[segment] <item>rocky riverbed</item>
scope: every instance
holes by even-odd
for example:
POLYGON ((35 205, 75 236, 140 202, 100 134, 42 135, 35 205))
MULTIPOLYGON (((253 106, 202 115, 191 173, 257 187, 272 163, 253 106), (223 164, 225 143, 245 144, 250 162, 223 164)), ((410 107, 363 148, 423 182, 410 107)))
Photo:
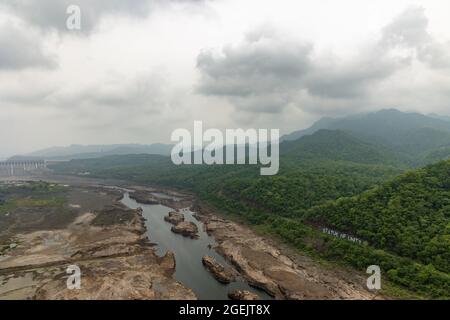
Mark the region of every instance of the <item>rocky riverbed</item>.
POLYGON ((235 277, 233 270, 227 268, 222 265, 216 261, 213 257, 209 256, 205 256, 202 258, 202 262, 206 269, 211 272, 211 273, 216 279, 218 281, 222 283, 229 283, 233 281, 234 281, 235 277))
MULTIPOLYGON (((0 299, 195 299, 196 295, 189 287, 194 287, 197 281, 187 286, 175 280, 176 264, 174 255, 169 250, 165 255, 156 254, 156 250, 148 241, 142 214, 137 205, 134 209, 128 209, 118 202, 123 192, 98 186, 95 180, 78 187, 70 187, 68 210, 63 212, 49 211, 34 213, 37 208, 22 208, 17 212, 7 212, 1 219, 7 221, 5 229, 0 229, 0 299), (67 290, 67 266, 75 264, 80 267, 84 284, 81 290, 67 290)), ((231 264, 237 277, 242 278, 252 286, 263 290, 276 299, 371 299, 380 298, 365 288, 366 278, 352 271, 325 266, 289 247, 272 239, 255 234, 249 227, 223 218, 213 211, 197 205, 192 207, 200 227, 216 240, 211 249, 220 254, 219 258, 231 264)), ((170 191, 124 184, 123 187, 138 191, 138 199, 150 203, 156 203, 172 208, 173 212, 166 211, 167 221, 179 227, 178 231, 189 237, 203 231, 193 228, 182 216, 184 209, 192 206, 194 198, 170 191), (158 192, 169 196, 159 197, 158 192)), ((247 289, 237 288, 228 292, 230 299, 253 300, 258 296, 247 289)), ((215 278, 223 271, 214 261, 208 259, 202 263, 215 278)), ((202 268, 201 256, 198 268, 202 268)), ((170 225, 165 232, 170 232, 170 225)))
POLYGON ((171 227, 172 232, 180 234, 184 236, 189 237, 194 239, 198 237, 198 229, 197 225, 192 222, 187 221, 183 221, 171 227))
MULTIPOLYGON (((163 257, 158 256, 144 234, 146 230, 140 209, 130 210, 118 202, 118 192, 96 188, 68 188, 67 195, 70 200, 71 218, 64 223, 58 223, 57 216, 40 216, 28 231, 22 230, 11 234, 6 227, 0 231, 4 242, 6 238, 16 245, 0 255, 0 299, 196 299, 192 290, 184 286, 173 278, 176 264, 173 254, 169 252, 163 257), (67 286, 67 268, 70 264, 79 267, 81 274, 81 289, 71 290, 67 286), (99 204, 89 210, 91 200, 99 204)), ((20 221, 24 206, 9 214, 17 219, 11 219, 9 230, 14 230, 14 224, 20 221)))
POLYGON ((169 212, 169 214, 168 215, 164 217, 164 220, 174 225, 176 225, 184 221, 184 219, 185 219, 183 214, 178 212, 169 212))
POLYGON ((140 203, 145 204, 158 204, 160 203, 156 197, 154 197, 151 193, 140 190, 135 191, 130 193, 130 197, 140 203))
MULTIPOLYGON (((215 212, 205 209, 197 204, 190 209, 196 213, 195 217, 203 223, 203 227, 209 235, 213 237, 217 244, 214 249, 235 267, 239 276, 243 276, 251 286, 262 289, 276 299, 376 299, 382 298, 367 290, 365 286, 367 280, 364 276, 338 268, 326 267, 306 256, 278 242, 257 235, 248 227, 218 216, 215 212)), ((225 272, 221 265, 205 256, 202 260, 203 264, 219 282, 227 283, 232 280, 231 273, 225 272)), ((182 227, 183 231, 189 229, 186 221, 179 223, 182 219, 181 214, 173 212, 165 220, 182 227)), ((229 297, 233 299, 255 299, 254 293, 248 294, 245 290, 237 290, 229 293, 229 297)), ((192 201, 182 203, 192 205, 192 201)), ((176 210, 177 206, 173 204, 172 208, 176 210)), ((170 202, 164 204, 170 206, 170 202)), ((190 236, 187 231, 185 235, 190 236)))
POLYGON ((245 290, 237 290, 230 292, 229 295, 228 295, 231 300, 259 300, 259 297, 253 293, 245 290))
MULTIPOLYGON (((239 276, 243 277, 251 286, 262 289, 271 296, 277 299, 382 299, 365 288, 366 278, 351 271, 346 271, 340 268, 326 267, 293 249, 281 243, 257 235, 248 227, 221 217, 214 212, 198 205, 192 206, 193 202, 191 198, 188 202, 184 201, 182 205, 190 205, 195 213, 195 217, 203 223, 203 227, 209 235, 213 237, 217 244, 214 249, 235 267, 239 276)), ((203 263, 219 282, 227 283, 226 276, 222 277, 222 270, 219 264, 215 264, 211 259, 203 259, 203 263)), ((231 299, 255 299, 254 293, 247 294, 246 290, 237 290, 228 294, 231 299)), ((176 223, 177 226, 183 226, 178 232, 185 232, 186 237, 196 233, 193 226, 191 231, 187 232, 180 230, 188 230, 187 222, 176 223)), ((165 202, 165 205, 177 210, 180 203, 165 202)), ((170 220, 182 220, 179 214, 172 213, 170 220)))
MULTIPOLYGON (((370 299, 379 298, 364 287, 366 281, 364 277, 340 270, 325 267, 309 258, 272 241, 257 235, 247 227, 225 219, 221 218, 212 212, 196 207, 197 217, 203 222, 207 232, 215 238, 218 244, 216 250, 235 266, 251 285, 262 289, 277 299, 370 299)), ((244 297, 245 295, 237 294, 233 297, 244 297)))

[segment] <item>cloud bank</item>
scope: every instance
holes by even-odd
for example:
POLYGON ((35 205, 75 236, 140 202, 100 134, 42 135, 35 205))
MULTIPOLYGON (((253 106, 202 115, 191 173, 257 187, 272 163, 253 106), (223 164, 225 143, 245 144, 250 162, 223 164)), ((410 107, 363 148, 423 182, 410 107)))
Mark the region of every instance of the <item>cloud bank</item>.
POLYGON ((305 127, 320 117, 390 108, 429 113, 449 114, 450 98, 450 23, 444 14, 450 6, 444 3, 434 4, 419 0, 420 6, 409 6, 409 0, 395 5, 386 0, 379 0, 379 11, 367 9, 361 1, 345 0, 338 5, 327 1, 310 2, 281 0, 278 4, 272 1, 203 0, 77 0, 0 0, 0 107, 8 112, 0 115, 1 156, 24 152, 53 145, 81 144, 169 142, 171 130, 182 127, 190 128, 194 120, 201 120, 209 126, 223 129, 240 127, 279 128, 284 133, 305 127), (82 32, 72 32, 66 28, 66 9, 69 4, 78 4, 82 10, 82 32))
POLYGON ((318 113, 332 113, 343 109, 354 110, 356 101, 362 108, 378 102, 380 107, 385 107, 386 103, 381 99, 373 100, 377 88, 396 75, 413 69, 415 62, 422 63, 424 68, 446 70, 450 62, 450 48, 447 44, 438 42, 428 33, 428 20, 422 7, 410 7, 394 18, 392 22, 382 28, 379 39, 358 50, 350 57, 339 57, 330 52, 323 54, 316 52, 313 43, 301 42, 284 38, 277 32, 266 32, 266 28, 254 30, 238 46, 226 45, 219 50, 200 53, 197 59, 197 67, 202 75, 198 90, 202 94, 222 97, 229 100, 237 109, 257 113, 274 113, 283 112, 288 105, 294 105, 299 108, 318 113))

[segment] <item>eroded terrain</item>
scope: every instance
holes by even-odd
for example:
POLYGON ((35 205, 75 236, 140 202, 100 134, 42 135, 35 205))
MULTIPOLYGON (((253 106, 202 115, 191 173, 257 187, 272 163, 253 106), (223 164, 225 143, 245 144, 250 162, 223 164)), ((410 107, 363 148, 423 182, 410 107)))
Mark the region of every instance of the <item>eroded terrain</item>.
POLYGON ((175 260, 171 252, 159 258, 144 234, 145 228, 140 211, 128 209, 118 202, 122 193, 112 189, 89 187, 78 187, 44 184, 37 188, 35 183, 21 183, 2 190, 2 208, 0 212, 0 236, 2 247, 0 258, 0 299, 195 299, 194 292, 173 279, 175 268, 175 260), (82 284, 80 290, 68 290, 67 285, 67 268, 71 264, 79 267, 82 273, 82 284))
POLYGON ((198 219, 203 221, 207 232, 215 238, 218 244, 216 250, 234 265, 251 285, 262 289, 277 299, 375 299, 382 298, 367 290, 364 286, 366 279, 356 274, 338 269, 327 268, 314 261, 310 258, 263 237, 257 235, 247 227, 220 217, 213 212, 196 207, 198 219))
MULTIPOLYGON (((193 291, 174 279, 176 264, 174 255, 170 252, 161 257, 157 255, 153 244, 149 243, 141 210, 129 209, 120 203, 123 191, 116 188, 99 186, 96 181, 70 186, 55 182, 42 194, 37 190, 20 191, 20 181, 18 192, 4 192, 0 194, 0 299, 196 299, 193 291), (77 265, 82 270, 82 285, 80 290, 67 290, 68 265, 77 265)), ((255 234, 250 228, 219 216, 215 212, 198 205, 193 206, 194 197, 169 190, 163 190, 124 184, 128 191, 137 190, 135 198, 146 203, 159 203, 175 210, 171 215, 180 214, 180 209, 191 207, 207 233, 214 238, 217 245, 214 249, 233 266, 232 272, 241 277, 252 286, 263 290, 275 299, 375 299, 382 298, 365 288, 366 278, 351 271, 326 267, 306 256, 280 243, 255 234)), ((235 292, 233 299, 252 299, 257 297, 246 291, 235 292)))

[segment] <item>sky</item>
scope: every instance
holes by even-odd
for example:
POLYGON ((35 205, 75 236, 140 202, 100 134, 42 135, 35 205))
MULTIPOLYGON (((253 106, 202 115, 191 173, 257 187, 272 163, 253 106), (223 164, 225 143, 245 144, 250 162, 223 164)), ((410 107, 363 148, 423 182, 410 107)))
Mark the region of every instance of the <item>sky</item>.
POLYGON ((202 120, 205 128, 255 128, 280 129, 282 134, 307 127, 323 116, 339 116, 388 108, 425 113, 450 114, 450 2, 446 0, 338 0, 76 0, 0 0, 0 157, 27 153, 41 148, 74 144, 169 143, 172 131, 178 128, 192 129, 194 120, 202 120), (81 30, 69 30, 66 25, 69 5, 78 5, 81 11, 81 30))

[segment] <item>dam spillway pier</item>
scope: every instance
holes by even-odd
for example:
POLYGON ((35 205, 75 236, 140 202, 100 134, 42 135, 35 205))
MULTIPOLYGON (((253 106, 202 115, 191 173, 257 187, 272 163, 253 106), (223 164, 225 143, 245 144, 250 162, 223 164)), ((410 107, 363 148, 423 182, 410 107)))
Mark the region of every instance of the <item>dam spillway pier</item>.
POLYGON ((21 176, 25 176, 34 172, 47 168, 47 161, 43 160, 9 160, 5 161, 0 161, 0 177, 8 177, 21 176))

